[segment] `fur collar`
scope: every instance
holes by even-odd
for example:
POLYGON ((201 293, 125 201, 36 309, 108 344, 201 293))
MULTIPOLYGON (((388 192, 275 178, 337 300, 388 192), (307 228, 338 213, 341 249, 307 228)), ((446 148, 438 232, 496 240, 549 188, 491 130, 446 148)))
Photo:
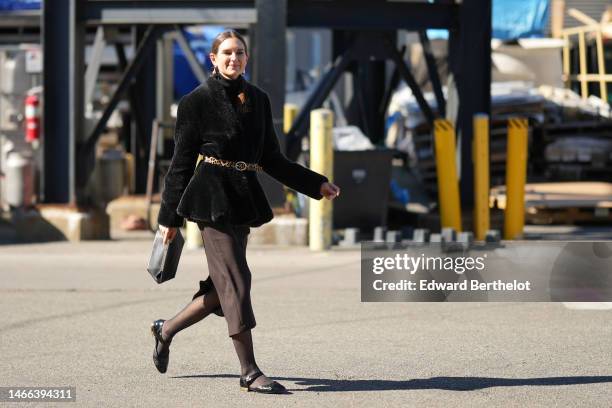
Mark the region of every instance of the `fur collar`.
MULTIPOLYGON (((217 120, 220 120, 228 125, 231 130, 231 136, 235 135, 244 131, 239 115, 234 108, 223 86, 220 81, 210 76, 206 81, 206 85, 209 90, 208 95, 210 106, 213 106, 217 112, 219 117, 217 120)), ((245 85, 245 91, 247 95, 247 103, 252 103, 252 99, 253 95, 247 82, 245 85)), ((206 105, 203 109, 207 109, 206 105)))

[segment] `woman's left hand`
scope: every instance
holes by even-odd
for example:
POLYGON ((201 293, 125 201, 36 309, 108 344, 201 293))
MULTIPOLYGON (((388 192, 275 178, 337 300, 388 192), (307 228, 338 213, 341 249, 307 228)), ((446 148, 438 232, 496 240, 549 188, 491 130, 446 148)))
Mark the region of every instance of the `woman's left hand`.
POLYGON ((321 186, 320 191, 321 195, 328 199, 328 200, 332 200, 338 196, 339 196, 340 192, 340 188, 334 184, 329 182, 324 182, 321 186))

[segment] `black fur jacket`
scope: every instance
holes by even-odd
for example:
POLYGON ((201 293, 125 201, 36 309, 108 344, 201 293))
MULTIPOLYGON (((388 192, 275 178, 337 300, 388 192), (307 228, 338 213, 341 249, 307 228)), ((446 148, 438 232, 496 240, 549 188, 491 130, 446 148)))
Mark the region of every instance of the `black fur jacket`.
POLYGON ((160 225, 171 227, 183 226, 183 218, 206 225, 221 224, 259 226, 271 220, 273 216, 269 203, 254 171, 241 171, 200 161, 196 168, 198 154, 215 157, 219 159, 257 163, 270 175, 280 182, 315 199, 321 199, 320 188, 327 178, 288 159, 281 151, 273 126, 270 102, 265 92, 241 78, 240 89, 246 93, 246 102, 238 107, 231 101, 226 91, 228 83, 236 83, 211 76, 202 84, 181 99, 178 106, 174 138, 175 149, 165 181, 158 221, 160 225))

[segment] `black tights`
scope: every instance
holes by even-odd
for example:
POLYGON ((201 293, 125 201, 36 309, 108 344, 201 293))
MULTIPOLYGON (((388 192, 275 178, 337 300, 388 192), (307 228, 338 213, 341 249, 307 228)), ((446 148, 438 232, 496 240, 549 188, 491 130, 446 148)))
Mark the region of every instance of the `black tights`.
POLYGON ((202 320, 219 307, 219 299, 216 291, 211 291, 206 294, 195 298, 178 313, 172 318, 164 322, 162 329, 162 337, 166 342, 171 341, 172 337, 182 330, 202 320))
MULTIPOLYGON (((163 353, 170 344, 174 335, 186 328, 202 320, 219 307, 219 299, 216 291, 213 290, 194 299, 172 318, 164 322, 162 329, 162 334, 165 344, 159 343, 158 348, 158 353, 163 353)), ((253 344, 251 330, 247 330, 231 337, 241 365, 241 375, 251 374, 259 370, 254 358, 253 344)))

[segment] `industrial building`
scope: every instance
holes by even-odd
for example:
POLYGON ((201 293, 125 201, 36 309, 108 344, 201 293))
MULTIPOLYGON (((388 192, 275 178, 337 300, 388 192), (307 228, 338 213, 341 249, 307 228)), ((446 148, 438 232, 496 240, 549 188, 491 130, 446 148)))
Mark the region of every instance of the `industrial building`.
MULTIPOLYGON (((207 55, 212 37, 225 28, 234 28, 246 36, 252 54, 246 77, 270 95, 277 135, 287 157, 309 166, 309 117, 315 108, 330 108, 334 115, 334 180, 343 187, 343 198, 333 203, 333 242, 354 243, 369 239, 412 239, 415 230, 437 233, 448 226, 464 232, 503 231, 506 196, 508 123, 513 117, 527 120, 528 156, 523 183, 529 186, 518 204, 528 223, 607 222, 611 219, 606 204, 612 147, 605 136, 610 130, 607 77, 606 2, 528 1, 511 13, 512 1, 304 1, 118 1, 88 0, 47 5, 44 1, 6 1, 1 12, 2 74, 1 116, 2 142, 0 195, 5 229, 14 229, 7 235, 23 240, 109 238, 113 229, 154 229, 160 191, 173 149, 172 134, 178 100, 208 77, 211 65, 207 55), (456 138, 454 150, 458 197, 440 195, 441 171, 436 159, 434 122, 448 119, 456 138), (486 192, 480 194, 473 149, 475 115, 487 116, 487 148, 486 192), (580 190, 583 197, 568 204, 567 188, 580 190), (484 204, 490 213, 484 221, 474 216, 484 204), (601 18, 601 25, 587 32, 580 29, 601 18), (449 222, 449 213, 459 214, 459 218, 449 222), (566 182, 579 183, 569 187, 557 183, 566 182)), ((278 217, 302 232, 286 242, 305 244, 309 201, 262 173, 261 180, 278 217)))

